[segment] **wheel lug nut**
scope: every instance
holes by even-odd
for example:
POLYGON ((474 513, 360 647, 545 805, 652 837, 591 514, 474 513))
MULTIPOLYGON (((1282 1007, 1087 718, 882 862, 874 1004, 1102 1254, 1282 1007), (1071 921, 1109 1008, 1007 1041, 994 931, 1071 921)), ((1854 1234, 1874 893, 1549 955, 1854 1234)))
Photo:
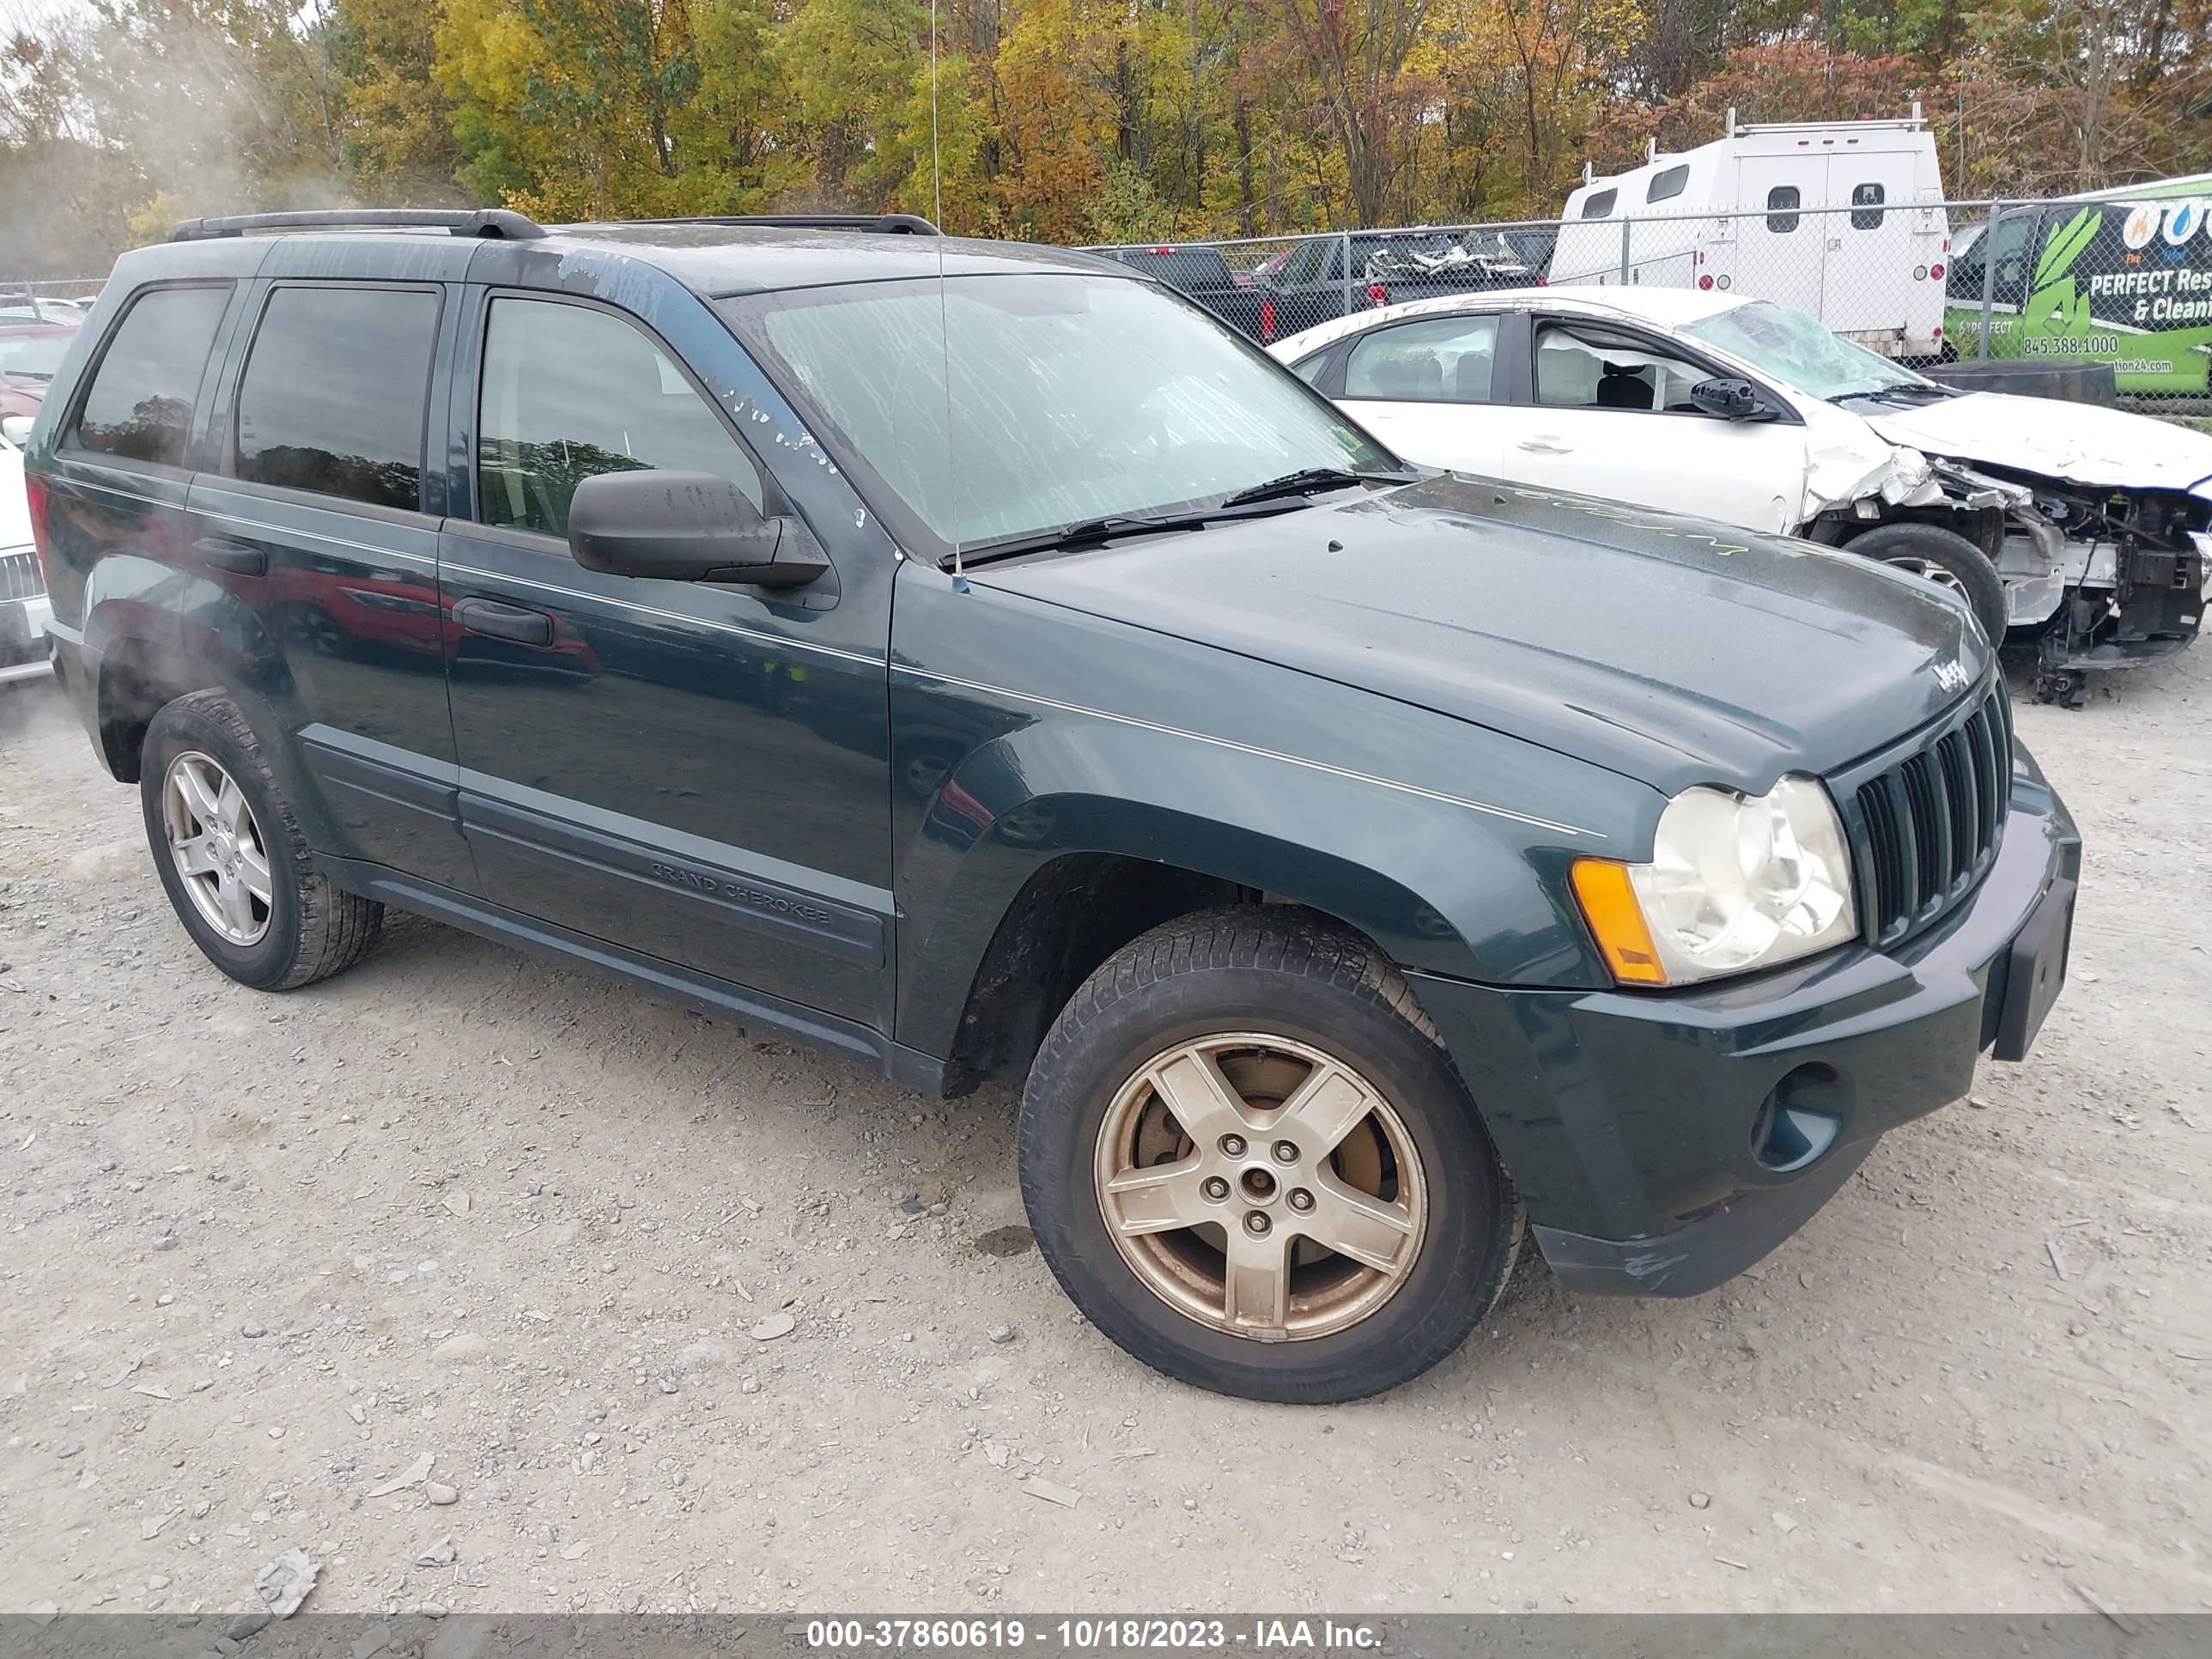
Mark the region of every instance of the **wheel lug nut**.
POLYGON ((1202 1184, 1201 1189, 1205 1197, 1211 1200, 1218 1201, 1226 1198, 1230 1192, 1229 1183, 1223 1178, 1217 1176, 1206 1179, 1202 1184))
POLYGON ((1299 1155, 1297 1147, 1291 1141, 1281 1140, 1275 1143, 1273 1148, 1273 1155, 1278 1162, 1287 1164, 1296 1163, 1299 1155))
POLYGON ((1314 1207, 1315 1200, 1311 1193, 1304 1188, 1293 1188, 1288 1195, 1287 1200, 1291 1209, 1301 1212, 1310 1212, 1314 1207))
POLYGON ((1232 1133, 1223 1136, 1219 1143, 1220 1150, 1224 1156, 1234 1158, 1242 1158, 1247 1151, 1247 1144, 1243 1137, 1232 1133))
POLYGON ((1256 1237, 1264 1236, 1270 1231, 1272 1224, 1269 1218, 1264 1212, 1255 1211, 1248 1212, 1244 1219, 1246 1231, 1256 1237))

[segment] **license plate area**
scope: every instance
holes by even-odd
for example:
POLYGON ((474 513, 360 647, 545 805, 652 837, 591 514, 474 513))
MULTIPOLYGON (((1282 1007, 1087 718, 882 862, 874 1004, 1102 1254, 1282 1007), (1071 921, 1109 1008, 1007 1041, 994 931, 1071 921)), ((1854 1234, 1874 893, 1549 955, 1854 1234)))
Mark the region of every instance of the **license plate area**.
POLYGON ((2064 984, 2077 884, 2062 878, 2046 890, 2009 947, 2004 992, 1992 1054, 2000 1061, 2024 1060, 2041 1025, 2064 984))

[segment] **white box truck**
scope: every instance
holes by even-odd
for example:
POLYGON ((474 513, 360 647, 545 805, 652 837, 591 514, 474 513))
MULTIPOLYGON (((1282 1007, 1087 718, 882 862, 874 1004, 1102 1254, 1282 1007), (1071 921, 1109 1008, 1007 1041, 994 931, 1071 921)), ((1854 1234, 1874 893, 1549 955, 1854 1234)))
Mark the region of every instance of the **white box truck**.
POLYGON ((1608 179, 1586 175, 1568 199, 1547 279, 1553 283, 1625 283, 1731 290, 1791 306, 1816 315, 1832 331, 1891 356, 1933 357, 1942 351, 1948 229, 1935 140, 1916 104, 1905 119, 1741 125, 1731 109, 1724 137, 1677 155, 1650 149, 1645 165, 1608 179))

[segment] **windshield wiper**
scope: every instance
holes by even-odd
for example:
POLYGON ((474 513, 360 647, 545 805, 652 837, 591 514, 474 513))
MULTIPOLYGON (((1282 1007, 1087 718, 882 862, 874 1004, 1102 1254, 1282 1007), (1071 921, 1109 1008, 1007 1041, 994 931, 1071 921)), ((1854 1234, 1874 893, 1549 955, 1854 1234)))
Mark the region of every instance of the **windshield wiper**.
POLYGON ((1402 483, 1414 481, 1411 473, 1363 473, 1340 468, 1306 468, 1235 492, 1225 497, 1221 505, 1229 507, 1291 495, 1373 483, 1402 483))
POLYGON ((1839 404, 1858 400, 1917 402, 1945 400, 1954 395, 1951 389, 1933 384, 1904 383, 1893 386, 1836 394, 1826 400, 1839 404))
POLYGON ((1339 469, 1314 467, 1235 492, 1214 505, 1166 514, 1108 515, 976 544, 963 549, 963 563, 975 565, 1030 552, 1067 550, 1100 544, 1119 537, 1200 529, 1222 520, 1263 517, 1297 509, 1296 498, 1322 489, 1374 483, 1413 483, 1418 475, 1358 473, 1339 469))
POLYGON ((1116 537, 1204 528, 1218 514, 1202 509, 1186 514, 1152 515, 1116 514, 1076 521, 1064 526, 990 540, 963 550, 963 562, 971 566, 1030 552, 1066 550, 1103 544, 1116 537))

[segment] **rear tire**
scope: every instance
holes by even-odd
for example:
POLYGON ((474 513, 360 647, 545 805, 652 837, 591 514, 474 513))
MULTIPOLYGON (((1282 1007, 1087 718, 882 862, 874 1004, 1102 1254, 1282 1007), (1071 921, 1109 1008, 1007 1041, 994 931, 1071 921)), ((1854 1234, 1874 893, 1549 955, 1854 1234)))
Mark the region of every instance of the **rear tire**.
POLYGON ((157 872, 177 914, 196 945, 223 972, 247 986, 274 992, 297 988, 347 969, 374 948, 382 931, 383 907, 336 888, 318 872, 291 804, 269 767, 259 740, 237 705, 219 690, 204 690, 172 701, 154 715, 140 756, 142 810, 157 872))
POLYGON ((1020 1115, 1018 1164, 1024 1200, 1042 1255, 1067 1294, 1100 1330, 1146 1364, 1198 1387, 1255 1400, 1321 1404, 1370 1396, 1419 1376, 1452 1352, 1494 1305, 1510 1275, 1523 1232, 1522 1209, 1464 1087, 1405 981, 1364 942, 1310 913, 1279 907, 1236 907, 1182 918, 1145 934, 1105 963, 1073 996, 1046 1037, 1030 1076, 1020 1115))
POLYGON ((1933 524, 1902 523, 1876 526, 1845 543, 1847 551, 1904 569, 1957 592, 1966 600, 1991 646, 2003 645, 2009 620, 2009 604, 1994 565, 1976 544, 1959 534, 1933 524))

